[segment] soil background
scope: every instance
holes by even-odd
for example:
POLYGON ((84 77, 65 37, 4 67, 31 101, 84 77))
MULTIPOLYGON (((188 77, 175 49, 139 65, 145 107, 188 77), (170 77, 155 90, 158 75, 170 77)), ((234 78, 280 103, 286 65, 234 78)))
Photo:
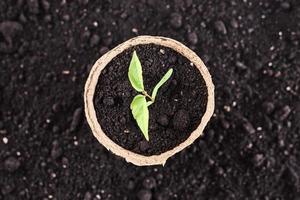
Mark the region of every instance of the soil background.
POLYGON ((188 199, 258 199, 300 200, 300 102, 299 98, 300 74, 300 2, 296 0, 292 1, 266 0, 223 1, 219 0, 177 0, 173 1, 155 0, 98 1, 84 0, 5 0, 0 2, 0 199, 85 199, 139 199, 143 200, 188 199), (205 131, 205 135, 188 148, 169 159, 165 166, 143 167, 136 167, 115 156, 98 143, 91 133, 83 114, 83 88, 91 66, 103 53, 129 38, 143 34, 168 36, 182 42, 192 48, 202 58, 209 69, 216 87, 216 105, 215 114, 205 131))

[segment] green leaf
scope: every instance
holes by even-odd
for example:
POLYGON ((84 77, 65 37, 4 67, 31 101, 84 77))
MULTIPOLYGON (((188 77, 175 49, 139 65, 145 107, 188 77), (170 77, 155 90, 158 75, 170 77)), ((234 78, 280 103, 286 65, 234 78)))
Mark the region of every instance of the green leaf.
POLYGON ((148 101, 147 104, 148 107, 155 102, 151 101, 148 101))
POLYGON ((138 94, 140 95, 136 95, 131 103, 130 108, 132 110, 132 114, 135 120, 136 120, 139 127, 147 141, 149 141, 148 129, 149 121, 149 112, 145 96, 138 94))
POLYGON ((134 51, 132 57, 129 68, 128 75, 130 81, 133 88, 139 92, 140 92, 144 91, 143 79, 142 74, 142 67, 139 59, 136 53, 136 51, 134 51))
POLYGON ((152 97, 153 101, 154 101, 157 94, 158 90, 171 76, 173 72, 173 70, 171 67, 168 71, 162 78, 158 83, 153 90, 152 95, 152 97))

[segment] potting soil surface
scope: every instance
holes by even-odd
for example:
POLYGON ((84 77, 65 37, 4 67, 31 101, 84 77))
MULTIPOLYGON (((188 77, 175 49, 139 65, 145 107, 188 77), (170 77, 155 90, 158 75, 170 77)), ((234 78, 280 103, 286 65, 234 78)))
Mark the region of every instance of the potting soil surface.
MULTIPOLYGON (((163 153, 174 148, 187 139, 190 135, 199 125, 206 109, 207 101, 207 87, 203 78, 200 72, 193 63, 172 49, 157 45, 152 44, 150 45, 138 45, 125 50, 112 60, 102 71, 99 77, 94 96, 94 105, 98 120, 104 133, 117 144, 133 152, 148 156, 163 153), (128 71, 133 52, 135 50, 142 65, 144 88, 151 96, 154 87, 169 69, 173 67, 173 74, 163 86, 159 89, 154 103, 149 106, 149 141, 146 140, 133 117, 130 109, 130 105, 135 96, 139 94, 131 85, 128 76, 128 71)), ((147 98, 147 101, 151 100, 147 98)))

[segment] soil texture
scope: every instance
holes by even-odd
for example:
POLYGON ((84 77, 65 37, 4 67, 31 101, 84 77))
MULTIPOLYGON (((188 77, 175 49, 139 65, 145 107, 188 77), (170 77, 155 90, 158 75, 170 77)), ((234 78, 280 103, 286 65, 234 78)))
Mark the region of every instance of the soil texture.
POLYGON ((173 0, 103 0, 99 1, 85 0, 0 0, 0 199, 9 200, 20 199, 25 200, 40 199, 59 200, 63 199, 106 200, 187 200, 191 199, 208 200, 260 199, 265 200, 299 200, 300 192, 300 46, 300 0, 173 0), (204 135, 186 149, 169 159, 165 166, 137 167, 124 161, 105 149, 92 134, 84 116, 83 107, 83 89, 91 67, 100 56, 117 45, 137 35, 158 35, 176 39, 195 51, 202 59, 212 75, 215 86, 216 106, 214 115, 204 131, 204 135))

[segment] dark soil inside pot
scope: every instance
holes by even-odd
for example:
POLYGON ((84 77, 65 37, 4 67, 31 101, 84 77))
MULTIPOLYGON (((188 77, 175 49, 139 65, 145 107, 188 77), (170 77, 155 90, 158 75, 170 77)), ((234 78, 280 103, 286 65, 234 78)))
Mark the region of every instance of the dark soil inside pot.
POLYGON ((198 126, 205 111, 207 103, 207 88, 203 78, 197 68, 186 58, 172 49, 152 44, 150 45, 140 45, 129 48, 120 54, 111 61, 100 74, 94 97, 94 103, 98 120, 105 134, 116 143, 124 148, 143 155, 156 155, 172 149, 187 139, 190 135, 198 126), (149 134, 150 142, 146 141, 131 113, 130 104, 134 96, 138 94, 132 87, 128 79, 128 69, 132 55, 134 50, 136 50, 142 65, 145 90, 151 94, 154 87, 170 67, 174 69, 172 77, 162 86, 157 95, 155 103, 149 107, 149 134))

